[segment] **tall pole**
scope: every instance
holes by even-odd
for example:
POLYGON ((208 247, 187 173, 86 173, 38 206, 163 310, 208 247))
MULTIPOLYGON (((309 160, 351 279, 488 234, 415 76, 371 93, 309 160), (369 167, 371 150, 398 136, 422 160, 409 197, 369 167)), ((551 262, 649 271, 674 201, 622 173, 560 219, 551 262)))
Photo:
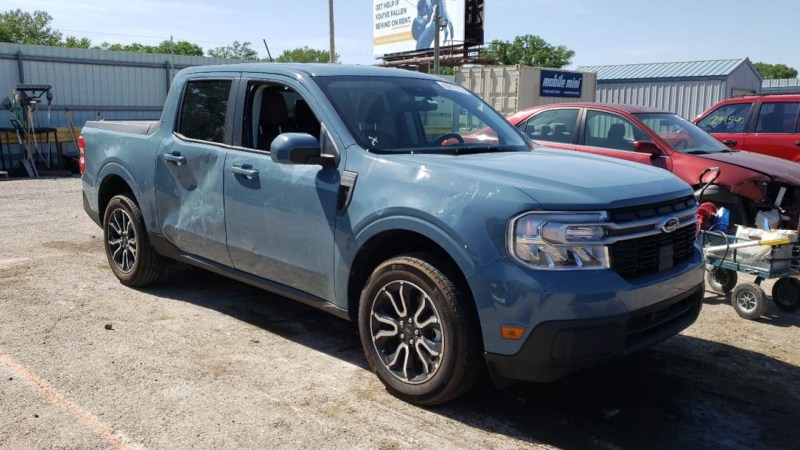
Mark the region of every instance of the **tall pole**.
POLYGON ((335 45, 334 36, 334 19, 333 0, 329 0, 329 27, 330 49, 330 63, 335 63, 336 61, 335 45))
POLYGON ((440 55, 440 23, 438 5, 435 5, 433 11, 433 20, 435 29, 434 40, 434 74, 438 75, 440 71, 439 65, 440 55))

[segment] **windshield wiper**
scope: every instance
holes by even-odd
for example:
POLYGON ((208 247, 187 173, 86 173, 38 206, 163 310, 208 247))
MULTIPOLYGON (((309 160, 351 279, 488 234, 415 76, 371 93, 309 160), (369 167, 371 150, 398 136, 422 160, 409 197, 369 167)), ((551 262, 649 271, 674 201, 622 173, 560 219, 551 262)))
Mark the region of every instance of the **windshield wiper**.
POLYGON ((496 145, 479 145, 461 146, 455 145, 457 146, 445 146, 440 149, 437 149, 437 153, 444 149, 444 153, 450 153, 458 155, 471 154, 484 153, 505 151, 503 147, 496 145))
POLYGON ((694 149, 696 150, 691 150, 683 152, 685 154, 694 154, 696 155, 709 154, 710 152, 700 149, 694 149))

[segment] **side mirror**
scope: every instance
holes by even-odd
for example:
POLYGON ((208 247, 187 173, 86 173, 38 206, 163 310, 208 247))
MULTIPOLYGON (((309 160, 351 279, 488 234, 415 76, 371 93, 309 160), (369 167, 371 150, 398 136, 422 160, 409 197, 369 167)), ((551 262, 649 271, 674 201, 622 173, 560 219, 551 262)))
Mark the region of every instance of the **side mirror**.
POLYGON ((274 162, 281 164, 308 165, 315 165, 328 166, 335 165, 335 156, 323 155, 320 143, 318 139, 307 133, 283 133, 274 139, 270 146, 271 158, 274 162))
POLYGON ((661 156, 663 153, 661 149, 652 141, 640 140, 635 140, 633 146, 633 150, 636 152, 649 154, 654 157, 661 156))

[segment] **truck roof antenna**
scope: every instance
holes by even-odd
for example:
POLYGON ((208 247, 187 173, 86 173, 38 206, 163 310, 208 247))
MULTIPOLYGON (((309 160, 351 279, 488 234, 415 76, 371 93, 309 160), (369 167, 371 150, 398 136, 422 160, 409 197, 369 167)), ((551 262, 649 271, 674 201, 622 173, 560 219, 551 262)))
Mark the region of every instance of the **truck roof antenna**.
POLYGON ((263 42, 265 46, 268 56, 269 61, 271 62, 275 62, 275 61, 272 57, 266 41, 266 39, 262 39, 263 42))

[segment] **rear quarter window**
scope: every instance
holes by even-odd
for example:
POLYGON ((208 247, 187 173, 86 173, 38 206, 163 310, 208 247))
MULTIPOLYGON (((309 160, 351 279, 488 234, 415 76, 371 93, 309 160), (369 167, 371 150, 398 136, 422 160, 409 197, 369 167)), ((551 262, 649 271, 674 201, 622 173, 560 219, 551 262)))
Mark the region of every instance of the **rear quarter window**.
POLYGON ((188 82, 185 88, 181 106, 178 126, 176 131, 184 137, 223 144, 227 111, 232 81, 228 80, 204 80, 188 82))

